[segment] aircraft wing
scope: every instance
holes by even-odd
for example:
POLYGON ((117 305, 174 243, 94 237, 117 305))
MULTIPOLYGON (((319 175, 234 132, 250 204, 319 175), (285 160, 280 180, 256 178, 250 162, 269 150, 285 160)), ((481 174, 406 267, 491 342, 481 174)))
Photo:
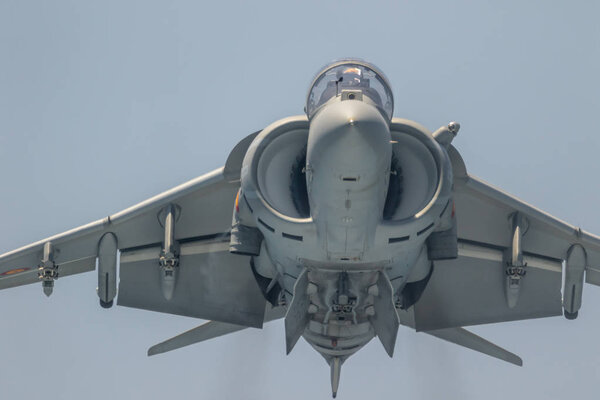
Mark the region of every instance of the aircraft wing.
POLYGON ((239 173, 243 156, 255 133, 238 143, 231 153, 225 166, 174 188, 122 211, 80 227, 42 240, 13 251, 0 255, 0 289, 39 282, 38 269, 47 257, 45 248, 52 248, 52 266, 56 268, 59 281, 63 276, 95 270, 101 239, 107 234, 113 234, 120 254, 120 276, 118 304, 131 307, 208 319, 247 326, 262 326, 266 304, 250 268, 249 257, 233 255, 228 252, 229 233, 235 197, 239 187, 239 173), (174 238, 180 245, 179 275, 173 297, 168 301, 161 291, 159 257, 166 234, 160 215, 169 206, 175 210, 174 238))
POLYGON ((580 306, 584 275, 587 282, 600 286, 600 238, 562 221, 468 174, 458 152, 451 146, 450 151, 454 172, 454 196, 459 242, 458 258, 453 260, 435 261, 435 268, 428 285, 415 308, 416 329, 425 331, 470 325, 561 315, 564 306, 565 316, 574 318, 580 306), (519 239, 516 243, 515 225, 517 215, 520 228, 519 239), (565 270, 565 287, 561 297, 563 262, 565 270), (511 274, 517 274, 512 286, 508 289, 511 274))

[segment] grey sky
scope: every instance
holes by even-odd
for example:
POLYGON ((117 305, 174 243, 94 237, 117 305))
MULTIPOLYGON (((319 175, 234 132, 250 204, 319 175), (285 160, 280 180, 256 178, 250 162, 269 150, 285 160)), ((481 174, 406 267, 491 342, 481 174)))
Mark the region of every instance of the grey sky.
MULTIPOLYGON (((595 1, 419 2, 309 1, 291 2, 19 1, 0 1, 0 209, 0 253, 110 214, 222 165, 231 147, 244 136, 286 116, 302 113, 307 87, 317 69, 335 58, 358 56, 378 65, 390 79, 396 100, 395 115, 415 120, 433 130, 453 119, 463 126, 456 143, 470 172, 567 221, 600 234, 600 182, 598 117, 600 113, 600 3, 595 1)), ((5 399, 207 398, 234 399, 329 398, 329 369, 323 360, 302 340, 286 358, 282 323, 270 323, 263 331, 251 330, 150 359, 144 355, 148 346, 200 324, 198 320, 117 307, 105 311, 97 305, 95 273, 57 281, 54 295, 46 300, 39 284, 0 292, 3 322, 0 329, 0 394, 5 399)), ((519 368, 405 329, 400 330, 394 359, 389 359, 376 339, 344 365, 339 396, 343 399, 375 398, 472 399, 595 397, 600 376, 600 288, 586 286, 580 318, 572 322, 559 318, 476 327, 472 330, 522 356, 526 366, 519 368)))

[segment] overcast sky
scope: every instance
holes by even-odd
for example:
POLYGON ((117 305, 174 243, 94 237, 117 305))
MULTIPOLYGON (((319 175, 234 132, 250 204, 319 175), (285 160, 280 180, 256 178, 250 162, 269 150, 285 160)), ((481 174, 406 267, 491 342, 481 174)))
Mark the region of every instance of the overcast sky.
MULTIPOLYGON (((455 144, 465 160, 468 171, 585 230, 600 234, 599 128, 600 102, 600 3, 596 1, 414 2, 390 1, 250 1, 246 2, 150 1, 1 1, 0 15, 0 253, 111 214, 222 165, 232 147, 242 138, 280 118, 302 113, 308 84, 316 71, 331 60, 352 55, 377 64, 390 79, 396 100, 395 116, 415 120, 433 130, 455 119, 463 125, 455 144)), ((147 359, 147 347, 202 323, 198 320, 118 307, 106 311, 98 306, 95 272, 57 281, 53 297, 46 299, 39 284, 0 292, 0 396, 4 399, 139 399, 162 398, 253 399, 324 399, 330 396, 328 365, 302 340, 286 358, 283 324, 279 322, 147 359)), ((600 288, 586 286, 580 318, 571 322, 561 317, 477 327, 472 330, 523 357, 523 369, 401 327, 393 360, 389 359, 376 339, 344 364, 339 395, 343 399, 386 398, 438 399, 591 398, 597 396, 600 373, 600 288)))

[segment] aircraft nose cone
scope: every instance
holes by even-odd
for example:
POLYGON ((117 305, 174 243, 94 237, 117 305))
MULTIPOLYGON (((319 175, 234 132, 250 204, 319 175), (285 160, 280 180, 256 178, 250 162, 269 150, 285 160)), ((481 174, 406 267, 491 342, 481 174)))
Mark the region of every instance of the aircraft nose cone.
POLYGON ((368 179, 370 175, 388 167, 391 154, 389 124, 376 108, 360 101, 342 101, 327 106, 317 114, 311 122, 307 152, 307 162, 313 170, 324 169, 344 174, 348 173, 353 174, 362 173, 364 179, 368 179))
POLYGON ((391 160, 391 150, 389 123, 374 106, 358 101, 347 100, 327 105, 317 113, 311 121, 307 147, 307 186, 311 215, 317 226, 317 235, 327 252, 330 259, 360 259, 364 250, 372 239, 383 209, 391 160))

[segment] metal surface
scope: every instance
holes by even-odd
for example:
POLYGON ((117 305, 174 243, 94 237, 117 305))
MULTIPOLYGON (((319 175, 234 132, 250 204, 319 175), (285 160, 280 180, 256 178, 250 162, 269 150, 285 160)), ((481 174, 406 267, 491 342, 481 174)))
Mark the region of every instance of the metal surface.
POLYGON ((586 251, 580 244, 575 244, 567 251, 567 258, 565 261, 565 279, 563 293, 563 300, 564 314, 567 319, 575 319, 581 306, 584 280, 584 274, 585 268, 588 264, 586 251))
POLYGON ((523 365, 522 359, 516 355, 472 333, 465 329, 459 328, 446 328, 448 329, 434 330, 425 332, 425 333, 449 342, 465 347, 519 366, 523 365))
POLYGON ((524 261, 522 239, 527 229, 528 223, 521 213, 517 212, 511 216, 512 239, 506 264, 506 280, 505 286, 507 303, 509 308, 514 308, 518 302, 521 285, 521 280, 526 276, 526 264, 524 261))
POLYGON ((258 327, 262 326, 266 301, 263 297, 253 277, 248 257, 229 254, 227 241, 190 241, 181 245, 178 287, 169 301, 164 297, 159 277, 160 267, 158 263, 158 255, 161 250, 160 246, 121 252, 121 260, 118 305, 218 321, 247 326, 258 327))
POLYGON ((169 301, 173 296, 179 273, 179 251, 179 242, 175 240, 176 205, 170 204, 163 209, 159 215, 159 219, 163 226, 164 230, 164 236, 162 249, 158 258, 158 261, 161 268, 160 273, 160 280, 162 292, 165 299, 169 301))
POLYGON ((560 261, 553 261, 531 255, 524 258, 528 265, 527 279, 521 282, 521 292, 518 303, 511 309, 506 301, 504 283, 506 277, 503 262, 503 251, 475 243, 459 242, 459 257, 455 260, 438 261, 434 272, 419 302, 414 306, 416 330, 424 331, 488 323, 562 315, 561 292, 562 270, 560 261))
POLYGON ((308 314, 308 310, 310 302, 307 292, 308 286, 308 271, 305 269, 300 275, 296 281, 294 287, 294 293, 291 304, 288 308, 285 318, 286 352, 288 354, 290 353, 300 337, 309 321, 308 314))
POLYGON ((307 116, 288 117, 242 139, 230 153, 225 166, 108 217, 0 255, 0 289, 42 281, 45 294, 51 295, 56 278, 93 270, 98 261, 98 294, 102 306, 110 306, 116 293, 117 253, 121 251, 118 305, 214 320, 150 348, 149 356, 250 327, 257 327, 285 310, 286 352, 290 352, 301 336, 330 364, 333 396, 337 393, 341 364, 376 336, 392 357, 399 323, 520 366, 522 362, 517 356, 463 329, 462 326, 561 315, 574 319, 580 307, 584 280, 600 286, 600 238, 559 220, 468 174, 460 153, 451 144, 460 126, 453 122, 433 133, 413 120, 391 119, 392 110, 374 94, 389 92, 389 83, 373 65, 351 59, 329 65, 314 81, 309 93, 323 76, 337 75, 317 88, 320 96, 307 116), (565 265, 565 287, 561 297, 562 261, 565 265), (375 88, 366 77, 374 78, 383 86, 375 88))
POLYGON ((399 325, 399 320, 394 306, 393 297, 393 288, 387 276, 382 272, 380 272, 377 281, 378 295, 374 297, 374 315, 368 318, 372 324, 376 334, 381 342, 388 355, 393 358, 394 349, 399 325))
POLYGON ((114 299, 117 293, 116 289, 117 283, 117 268, 118 246, 117 239, 114 234, 109 232, 101 237, 98 247, 98 282, 97 293, 102 307, 107 308, 111 307, 114 299))
MULTIPOLYGON (((210 321, 167 340, 155 345, 148 349, 148 356, 156 355, 174 350, 214 338, 239 331, 249 327, 233 324, 215 321, 210 321)), ((282 306, 274 308, 267 304, 264 321, 267 322, 285 317, 285 310, 282 306)))
POLYGON ((41 262, 38 268, 38 274, 41 281, 44 294, 49 297, 52 294, 54 286, 54 282, 59 276, 58 267, 54 261, 54 248, 51 242, 46 242, 43 247, 43 257, 41 262))

